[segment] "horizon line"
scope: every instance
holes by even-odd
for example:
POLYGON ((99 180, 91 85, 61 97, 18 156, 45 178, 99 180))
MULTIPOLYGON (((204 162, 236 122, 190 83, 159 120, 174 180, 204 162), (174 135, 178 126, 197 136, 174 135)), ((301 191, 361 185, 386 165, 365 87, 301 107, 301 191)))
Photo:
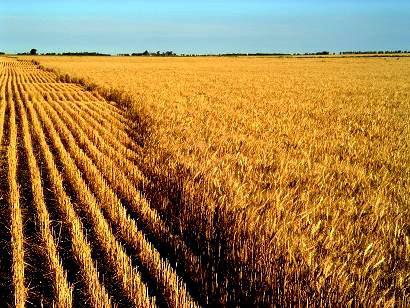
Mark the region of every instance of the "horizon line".
POLYGON ((81 51, 52 51, 38 52, 38 48, 32 48, 36 50, 36 54, 30 54, 30 51, 14 52, 8 52, 0 49, 0 53, 3 55, 56 55, 61 56, 66 54, 77 55, 92 55, 101 56, 105 55, 110 56, 165 56, 165 53, 172 53, 168 56, 181 56, 185 55, 190 56, 201 56, 208 55, 206 56, 231 55, 308 55, 331 55, 354 54, 387 54, 398 53, 405 54, 410 53, 410 49, 374 49, 362 50, 358 49, 344 50, 330 50, 322 49, 315 51, 304 51, 292 52, 270 51, 246 52, 239 51, 221 52, 207 52, 203 53, 189 52, 181 52, 177 53, 170 50, 166 50, 148 51, 150 50, 138 51, 111 52, 95 51, 96 50, 88 51, 83 50, 81 51), (145 51, 149 53, 144 55, 145 51))

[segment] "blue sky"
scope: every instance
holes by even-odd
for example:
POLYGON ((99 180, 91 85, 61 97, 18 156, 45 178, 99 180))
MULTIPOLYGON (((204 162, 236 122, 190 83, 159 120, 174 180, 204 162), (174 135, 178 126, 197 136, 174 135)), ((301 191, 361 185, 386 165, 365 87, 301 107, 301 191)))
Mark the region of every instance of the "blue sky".
POLYGON ((354 50, 410 49, 410 1, 351 0, 337 1, 315 0, 311 1, 295 0, 284 1, 252 0, 169 1, 161 0, 142 1, 86 0, 44 0, 0 0, 0 51, 21 52, 36 48, 41 52, 58 51, 96 51, 112 53, 143 51, 172 50, 178 53, 268 52, 300 52, 354 50))

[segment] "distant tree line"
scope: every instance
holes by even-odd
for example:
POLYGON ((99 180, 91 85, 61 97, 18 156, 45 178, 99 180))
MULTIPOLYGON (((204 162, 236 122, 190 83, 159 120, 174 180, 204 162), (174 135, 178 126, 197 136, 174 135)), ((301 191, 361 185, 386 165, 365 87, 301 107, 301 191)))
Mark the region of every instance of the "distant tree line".
POLYGON ((45 55, 66 56, 112 56, 109 54, 107 54, 95 52, 65 52, 61 53, 45 53, 41 55, 45 55))
POLYGON ((218 56, 229 56, 227 57, 234 56, 287 56, 291 54, 283 53, 225 53, 223 54, 218 54, 218 56))
POLYGON ((410 49, 409 51, 401 50, 388 50, 386 51, 344 51, 340 52, 341 55, 358 54, 397 54, 406 53, 410 53, 410 49))
POLYGON ((0 52, 0 55, 5 55, 5 52, 0 52))
POLYGON ((307 56, 314 55, 328 55, 331 53, 328 51, 320 51, 318 52, 307 53, 299 54, 293 54, 296 55, 309 55, 307 56))
POLYGON ((181 54, 181 56, 190 57, 199 57, 197 56, 206 57, 213 57, 217 56, 224 57, 237 57, 242 56, 240 57, 251 56, 290 56, 311 55, 328 55, 331 53, 327 51, 319 51, 321 52, 307 53, 276 53, 278 52, 270 53, 230 53, 210 54, 181 54))
MULTIPOLYGON (((138 53, 121 53, 116 55, 121 56, 143 56, 162 57, 179 56, 188 57, 207 56, 212 57, 216 56, 225 57, 252 56, 317 56, 336 55, 335 51, 332 53, 328 51, 311 52, 303 53, 279 53, 275 52, 269 53, 231 53, 209 54, 182 54, 178 55, 172 51, 164 51, 150 52, 146 49, 144 52, 138 53)), ((112 56, 108 54, 96 52, 65 52, 61 53, 51 52, 37 54, 37 49, 32 48, 29 52, 17 53, 17 55, 35 55, 58 56, 112 56)), ((410 50, 387 50, 383 51, 342 51, 337 53, 340 55, 376 55, 383 54, 387 55, 392 54, 409 54, 410 50)), ((4 52, 0 52, 0 55, 4 55, 4 52)))
POLYGON ((163 52, 159 51, 155 52, 150 52, 147 50, 145 50, 145 51, 141 53, 123 54, 117 54, 120 56, 158 56, 167 56, 165 57, 174 56, 178 56, 172 51, 167 51, 163 52))
POLYGON ((34 48, 29 51, 31 52, 17 53, 17 55, 37 55, 37 49, 34 49, 34 48))
POLYGON ((107 54, 95 52, 72 52, 54 53, 56 52, 40 53, 38 54, 36 49, 33 49, 29 52, 17 53, 17 55, 37 55, 56 56, 112 56, 109 54, 107 54))

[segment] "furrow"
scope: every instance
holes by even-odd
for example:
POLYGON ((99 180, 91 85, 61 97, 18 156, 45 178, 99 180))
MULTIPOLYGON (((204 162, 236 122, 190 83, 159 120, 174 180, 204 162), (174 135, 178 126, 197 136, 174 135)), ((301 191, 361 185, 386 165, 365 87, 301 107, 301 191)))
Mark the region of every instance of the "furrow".
MULTIPOLYGON (((63 108, 64 104, 60 104, 53 102, 49 102, 55 109, 60 111, 59 115, 64 119, 64 123, 70 126, 71 133, 75 134, 75 138, 82 146, 90 156, 113 188, 117 192, 126 200, 131 211, 138 219, 144 228, 150 235, 154 237, 156 243, 161 243, 167 247, 168 253, 175 252, 176 259, 181 263, 185 265, 184 270, 197 284, 202 284, 205 276, 199 260, 191 251, 180 237, 171 233, 168 227, 161 219, 156 211, 150 207, 148 203, 141 195, 127 176, 108 155, 101 153, 97 147, 105 142, 94 144, 86 137, 90 134, 94 134, 92 130, 85 134, 80 128, 84 129, 88 127, 85 123, 81 122, 78 116, 77 123, 81 125, 76 125, 73 118, 69 116, 69 108, 63 108)), ((121 164, 127 166, 131 169, 137 167, 125 161, 121 164)), ((121 157, 121 155, 115 155, 115 151, 111 153, 116 157, 121 157)))
POLYGON ((113 187, 116 187, 122 196, 126 195, 125 191, 132 192, 124 198, 127 200, 127 205, 131 205, 131 213, 135 215, 149 235, 155 240, 156 246, 163 246, 161 250, 167 252, 167 255, 171 254, 177 263, 185 265, 178 270, 184 273, 185 278, 190 278, 197 286, 198 291, 206 282, 206 275, 198 257, 194 255, 182 239, 177 235, 172 234, 169 228, 160 219, 156 211, 149 206, 144 199, 142 210, 137 203, 139 192, 132 186, 136 184, 140 186, 139 182, 135 182, 136 178, 129 175, 138 168, 113 149, 107 149, 107 145, 116 140, 113 137, 102 140, 95 129, 90 128, 88 124, 79 113, 72 110, 72 104, 59 103, 50 101, 49 103, 54 106, 67 125, 71 124, 70 128, 79 142, 84 142, 86 135, 93 141, 86 144, 82 144, 84 148, 90 156, 100 167, 104 176, 108 176, 108 180, 114 181, 113 187), (98 150, 102 151, 108 157, 104 157, 98 150), (111 170, 116 170, 114 175, 111 170), (75 126, 74 122, 80 124, 75 126), (132 179, 135 184, 129 181, 132 179), (76 133, 80 129, 81 131, 76 133))
POLYGON ((163 293, 171 307, 195 307, 196 305, 187 292, 185 285, 179 278, 168 262, 162 258, 158 252, 146 239, 142 233, 138 230, 134 220, 131 219, 113 190, 106 182, 102 174, 83 150, 76 144, 76 139, 83 146, 88 147, 88 151, 93 156, 100 168, 108 163, 108 168, 115 168, 111 161, 105 158, 89 141, 86 137, 76 133, 76 138, 72 135, 73 127, 69 130, 65 123, 69 122, 73 124, 69 119, 62 120, 55 111, 48 106, 44 106, 48 113, 55 123, 55 127, 59 130, 61 136, 64 136, 66 142, 71 150, 70 151, 76 158, 83 172, 99 198, 104 209, 107 213, 111 221, 119 228, 119 232, 128 245, 134 249, 143 264, 149 271, 163 293))
POLYGON ((125 112, 121 109, 119 107, 115 106, 109 102, 104 101, 100 101, 98 100, 93 104, 89 104, 90 108, 91 108, 95 111, 105 111, 105 113, 110 115, 110 117, 115 118, 117 122, 123 125, 123 127, 132 126, 132 120, 131 120, 127 117, 125 112))
POLYGON ((129 134, 122 129, 125 127, 117 127, 112 123, 103 119, 107 115, 101 110, 104 108, 100 108, 100 112, 96 112, 91 109, 87 108, 77 101, 71 103, 73 103, 82 113, 86 118, 88 118, 90 123, 100 131, 103 130, 108 130, 110 134, 116 137, 119 142, 126 148, 130 151, 137 153, 139 152, 139 147, 135 143, 133 139, 128 135, 129 134))
POLYGON ((67 112, 69 112, 71 116, 79 119, 88 124, 83 128, 89 130, 96 132, 94 133, 102 138, 103 138, 104 142, 108 144, 114 148, 118 152, 128 160, 131 162, 135 162, 141 159, 137 153, 130 149, 121 142, 116 136, 116 135, 111 132, 109 128, 104 127, 100 125, 91 117, 75 104, 71 103, 67 105, 67 112), (72 108, 68 108, 69 105, 72 108))
POLYGON ((70 232, 73 251, 77 260, 80 265, 89 298, 90 304, 96 307, 111 307, 111 300, 104 287, 99 281, 98 272, 91 255, 91 249, 83 232, 83 227, 81 222, 74 210, 73 206, 65 190, 63 182, 63 177, 57 169, 54 157, 47 143, 42 126, 34 109, 31 103, 27 101, 26 107, 30 116, 32 125, 36 138, 40 145, 51 180, 60 211, 64 218, 70 232))
POLYGON ((111 263, 110 265, 114 268, 116 274, 121 281, 124 291, 129 299, 133 301, 136 306, 141 307, 149 307, 154 305, 153 300, 148 295, 148 291, 139 274, 132 266, 131 260, 122 247, 115 238, 112 232, 111 228, 101 212, 99 204, 80 174, 81 174, 71 156, 66 150, 58 134, 49 117, 40 104, 36 101, 36 110, 45 126, 49 132, 53 143, 58 151, 67 174, 68 179, 78 195, 79 199, 83 205, 87 215, 92 223, 94 231, 101 246, 111 263))
POLYGON ((45 247, 49 265, 52 274, 54 286, 55 302, 56 307, 72 307, 72 289, 67 280, 67 276, 61 263, 57 250, 51 227, 50 220, 44 197, 41 176, 36 159, 34 155, 29 125, 25 111, 21 102, 19 102, 20 115, 23 128, 23 135, 26 153, 28 160, 34 203, 36 209, 39 222, 39 227, 43 243, 45 247))
POLYGON ((5 116, 6 108, 7 104, 6 101, 1 100, 0 103, 0 145, 1 147, 2 136, 3 138, 4 126, 5 116))
POLYGON ((0 103, 4 111, 0 117, 0 132, 1 136, 0 141, 0 210, 0 279, 0 303, 4 303, 6 305, 11 305, 14 299, 12 287, 12 276, 11 278, 12 268, 11 241, 10 226, 10 216, 11 211, 8 198, 9 185, 8 184, 8 169, 9 169, 7 156, 7 152, 9 141, 9 110, 6 95, 9 96, 6 90, 10 77, 7 61, 4 64, 4 72, 5 78, 2 85, 2 90, 4 94, 4 100, 0 103))
POLYGON ((152 206, 143 194, 146 185, 153 186, 139 168, 143 157, 141 148, 133 138, 133 122, 123 111, 97 94, 57 78, 52 74, 44 71, 29 60, 4 62, 3 72, 0 65, 0 142, 5 134, 10 144, 7 151, 8 199, 12 216, 11 227, 11 256, 15 306, 21 307, 30 304, 30 277, 37 277, 25 268, 25 261, 30 263, 31 245, 34 241, 23 227, 26 219, 37 224, 36 235, 44 250, 42 269, 49 269, 50 280, 47 301, 52 299, 55 307, 66 307, 81 304, 102 307, 118 306, 153 307, 158 306, 179 307, 197 307, 199 303, 207 303, 209 272, 177 230, 171 229, 169 222, 161 218, 157 201, 152 206), (22 263, 22 283, 15 277, 19 271, 15 261, 18 257, 16 239, 20 228, 22 263), (54 219, 61 220, 64 241, 63 248, 57 243, 54 219), (73 275, 73 267, 82 276, 80 284, 76 283, 79 276, 73 275), (24 291, 24 297, 17 296, 18 284, 24 291), (28 206, 26 196, 32 197, 32 204, 28 206), (105 264, 105 268, 97 267, 97 262, 105 264), (66 252, 73 256, 73 260, 67 259, 66 252), (24 154, 17 152, 19 143, 24 154), (15 178, 15 184, 11 183, 11 177, 15 178))
MULTIPOLYGON (((95 130, 90 127, 84 119, 84 118, 77 113, 76 122, 81 125, 76 125, 73 117, 74 111, 70 108, 69 104, 65 104, 64 102, 54 102, 49 102, 64 119, 65 123, 70 125, 72 131, 77 137, 79 136, 87 137, 88 145, 86 149, 90 147, 95 148, 114 161, 117 166, 126 173, 127 176, 134 181, 134 183, 140 187, 147 181, 136 165, 129 160, 123 157, 123 152, 119 151, 119 148, 114 147, 95 130)), ((120 148, 121 150, 125 150, 124 148, 120 148)))
POLYGON ((113 126, 117 129, 125 132, 132 126, 132 122, 128 119, 125 118, 118 113, 112 109, 108 108, 108 106, 112 106, 111 104, 105 101, 104 102, 98 101, 90 102, 83 105, 85 110, 89 115, 93 116, 100 121, 101 125, 103 125, 108 128, 113 126))

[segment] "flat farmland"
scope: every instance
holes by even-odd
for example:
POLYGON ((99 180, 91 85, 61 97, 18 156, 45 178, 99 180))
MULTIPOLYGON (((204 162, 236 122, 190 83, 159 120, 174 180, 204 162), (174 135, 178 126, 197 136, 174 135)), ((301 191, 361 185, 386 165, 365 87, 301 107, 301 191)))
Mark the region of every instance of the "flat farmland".
POLYGON ((153 306, 190 307, 212 305, 386 305, 409 305, 410 276, 410 58, 254 58, 200 57, 196 58, 112 57, 40 57, 0 58, 0 171, 1 215, 0 286, 1 302, 23 306, 27 302, 65 307, 73 305, 110 306, 153 306))

